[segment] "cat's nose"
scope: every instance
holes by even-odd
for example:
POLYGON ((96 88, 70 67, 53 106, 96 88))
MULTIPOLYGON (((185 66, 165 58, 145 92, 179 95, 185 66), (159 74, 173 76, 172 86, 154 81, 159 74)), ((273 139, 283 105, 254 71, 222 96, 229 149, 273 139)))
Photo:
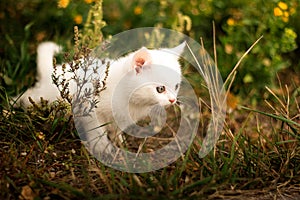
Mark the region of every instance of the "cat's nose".
POLYGON ((169 102, 173 104, 175 101, 175 99, 169 99, 169 102))

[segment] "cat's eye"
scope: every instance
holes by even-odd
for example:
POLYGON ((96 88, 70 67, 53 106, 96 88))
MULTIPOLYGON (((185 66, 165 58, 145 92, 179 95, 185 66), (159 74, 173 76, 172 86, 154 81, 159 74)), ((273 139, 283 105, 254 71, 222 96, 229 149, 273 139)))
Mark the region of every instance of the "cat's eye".
POLYGON ((179 84, 176 84, 175 86, 175 90, 177 90, 179 88, 179 84))
POLYGON ((157 87, 156 88, 157 92, 159 93, 163 93, 165 90, 165 86, 159 86, 157 87))

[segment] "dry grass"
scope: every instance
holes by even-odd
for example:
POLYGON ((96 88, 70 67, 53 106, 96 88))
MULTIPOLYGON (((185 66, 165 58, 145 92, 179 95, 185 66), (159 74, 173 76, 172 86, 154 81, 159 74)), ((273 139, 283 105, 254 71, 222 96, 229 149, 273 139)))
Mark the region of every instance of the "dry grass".
MULTIPOLYGON (((296 89, 289 88, 289 99, 285 89, 280 95, 270 91, 275 98, 270 98, 267 104, 261 104, 259 112, 252 109, 245 109, 239 106, 227 115, 225 128, 213 152, 201 160, 197 155, 204 128, 210 116, 208 108, 202 108, 201 125, 194 143, 185 156, 169 166, 154 172, 139 174, 124 173, 104 166, 92 157, 86 150, 81 143, 72 124, 72 120, 61 114, 67 111, 56 105, 43 110, 35 108, 26 112, 20 109, 2 110, 0 121, 1 145, 0 153, 1 161, 0 177, 1 199, 30 199, 34 197, 56 199, 98 198, 107 199, 175 198, 184 199, 190 198, 201 199, 240 199, 245 197, 255 199, 295 199, 299 198, 300 166, 299 125, 299 94, 296 89), (275 112, 281 110, 285 112, 275 112)), ((247 105, 244 101, 243 105, 247 105)))

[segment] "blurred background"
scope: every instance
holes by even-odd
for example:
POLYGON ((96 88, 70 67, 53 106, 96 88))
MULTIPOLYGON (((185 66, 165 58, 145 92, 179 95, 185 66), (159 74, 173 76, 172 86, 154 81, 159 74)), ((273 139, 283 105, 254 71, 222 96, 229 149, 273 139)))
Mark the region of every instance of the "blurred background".
MULTIPOLYGON (((263 34, 263 38, 243 61, 238 70, 237 76, 231 90, 233 96, 239 98, 248 98, 253 105, 266 97, 265 86, 276 89, 278 76, 283 83, 299 85, 300 64, 299 59, 300 29, 299 0, 280 1, 276 0, 265 1, 257 0, 230 0, 226 1, 212 0, 118 0, 111 1, 103 0, 103 18, 107 25, 102 30, 104 37, 116 34, 129 29, 140 27, 156 26, 174 29, 184 33, 198 41, 202 38, 208 52, 213 56, 213 22, 215 23, 216 33, 216 45, 218 66, 224 79, 225 79, 244 52, 263 34)), ((0 64, 0 82, 10 96, 22 91, 34 83, 36 63, 36 47, 40 42, 49 40, 54 41, 70 49, 73 44, 73 28, 76 24, 81 30, 87 18, 88 11, 95 2, 91 0, 60 0, 56 1, 28 0, 0 0, 0 30, 1 34, 0 43, 0 53, 1 57, 0 64)))

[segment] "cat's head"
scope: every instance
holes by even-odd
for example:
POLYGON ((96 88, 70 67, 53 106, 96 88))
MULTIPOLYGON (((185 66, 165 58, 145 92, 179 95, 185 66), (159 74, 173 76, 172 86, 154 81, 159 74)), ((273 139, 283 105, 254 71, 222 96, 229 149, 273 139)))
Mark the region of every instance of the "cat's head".
POLYGON ((132 74, 134 81, 132 82, 136 87, 132 94, 130 98, 130 102, 139 105, 155 105, 166 106, 171 105, 176 103, 177 99, 177 95, 180 87, 181 79, 181 69, 178 60, 184 49, 186 44, 185 42, 174 48, 169 48, 154 50, 150 50, 144 47, 140 49, 133 54, 132 61, 132 74))

